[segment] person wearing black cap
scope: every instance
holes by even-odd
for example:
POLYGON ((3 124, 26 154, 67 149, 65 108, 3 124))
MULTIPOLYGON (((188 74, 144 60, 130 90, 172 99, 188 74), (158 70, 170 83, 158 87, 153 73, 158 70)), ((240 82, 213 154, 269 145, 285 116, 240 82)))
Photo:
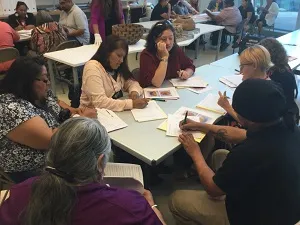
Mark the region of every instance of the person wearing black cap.
MULTIPOLYGON (((240 84, 233 95, 233 107, 237 114, 243 127, 247 128, 246 139, 232 149, 219 169, 214 172, 206 163, 197 144, 191 135, 187 134, 180 135, 179 140, 193 160, 205 191, 190 191, 185 190, 177 191, 172 195, 169 204, 170 209, 179 224, 194 224, 211 225, 216 224, 221 225, 225 224, 238 225, 292 225, 300 221, 300 131, 298 127, 285 125, 283 118, 287 110, 285 97, 282 89, 274 81, 259 79, 249 79, 240 84), (226 200, 212 200, 209 196, 215 198, 226 195, 226 200)), ((216 155, 218 151, 213 154, 213 162, 216 155)))

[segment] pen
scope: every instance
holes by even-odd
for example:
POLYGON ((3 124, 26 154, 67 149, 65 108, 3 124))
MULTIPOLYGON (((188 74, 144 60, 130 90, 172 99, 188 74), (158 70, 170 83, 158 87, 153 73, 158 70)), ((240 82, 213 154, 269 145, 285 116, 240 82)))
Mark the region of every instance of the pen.
POLYGON ((227 95, 226 97, 226 92, 225 90, 223 96, 228 99, 230 99, 227 95))
POLYGON ((240 70, 236 69, 235 70, 235 71, 240 73, 240 70))
POLYGON ((167 101, 164 99, 163 99, 152 98, 152 100, 165 102, 167 101))
POLYGON ((295 44, 287 44, 289 43, 283 45, 294 46, 298 46, 295 44))
POLYGON ((112 117, 113 117, 109 111, 107 109, 106 112, 112 117))
POLYGON ((183 123, 183 125, 186 124, 187 120, 188 111, 186 111, 185 116, 183 123))
POLYGON ((182 71, 181 69, 177 72, 179 72, 179 76, 181 79, 182 73, 183 69, 182 71))

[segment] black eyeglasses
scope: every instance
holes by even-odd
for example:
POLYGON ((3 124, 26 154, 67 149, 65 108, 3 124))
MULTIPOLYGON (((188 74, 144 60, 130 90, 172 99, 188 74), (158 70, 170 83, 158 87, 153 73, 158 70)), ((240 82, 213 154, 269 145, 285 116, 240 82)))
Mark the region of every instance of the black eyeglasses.
POLYGON ((49 80, 48 79, 44 79, 44 80, 36 78, 35 80, 44 82, 46 84, 50 83, 49 82, 49 80))

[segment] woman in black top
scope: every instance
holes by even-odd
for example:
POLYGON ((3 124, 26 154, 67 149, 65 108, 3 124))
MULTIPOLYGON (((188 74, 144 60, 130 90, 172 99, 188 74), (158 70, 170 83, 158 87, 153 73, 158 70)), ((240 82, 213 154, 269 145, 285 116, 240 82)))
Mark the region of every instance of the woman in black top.
POLYGON ((299 121, 299 109, 295 101, 297 97, 298 93, 298 89, 294 74, 290 67, 288 63, 288 57, 286 52, 284 48, 280 42, 273 38, 266 38, 260 42, 260 45, 264 46, 269 52, 271 56, 271 60, 274 66, 269 69, 268 74, 271 80, 280 83, 283 89, 286 98, 287 106, 288 111, 290 115, 292 115, 298 125, 299 121))
POLYGON ((169 0, 159 0, 158 4, 155 6, 151 14, 151 18, 150 19, 151 21, 158 20, 170 19, 171 13, 171 5, 169 4, 169 0))
POLYGON ((250 26, 254 23, 256 19, 255 12, 254 8, 250 0, 242 0, 242 4, 239 8, 241 15, 243 20, 245 20, 244 26, 244 30, 245 32, 249 30, 250 26))
POLYGON ((18 31, 18 30, 22 30, 24 29, 29 30, 34 28, 36 23, 34 15, 32 13, 28 13, 27 10, 29 9, 25 2, 18 1, 16 7, 16 13, 13 14, 8 17, 8 24, 14 29, 18 31))

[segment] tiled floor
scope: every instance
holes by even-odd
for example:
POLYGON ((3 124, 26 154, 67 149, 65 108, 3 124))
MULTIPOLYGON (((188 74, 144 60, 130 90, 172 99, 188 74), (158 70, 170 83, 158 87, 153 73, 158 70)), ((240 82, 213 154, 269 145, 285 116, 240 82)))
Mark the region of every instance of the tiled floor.
MULTIPOLYGON (((197 189, 202 190, 203 188, 199 182, 196 177, 190 179, 182 182, 175 181, 171 175, 163 175, 164 181, 159 185, 154 187, 153 186, 151 190, 154 196, 156 203, 163 214, 167 224, 170 225, 175 224, 174 220, 170 212, 168 207, 168 203, 169 197, 174 190, 183 189, 197 189)), ((194 51, 192 50, 186 49, 186 54, 192 59, 194 59, 194 66, 198 67, 213 62, 215 58, 215 50, 211 49, 208 44, 205 51, 201 49, 198 57, 195 61, 194 56, 194 51)), ((130 54, 128 60, 130 69, 139 68, 139 60, 140 59, 136 60, 136 54, 130 54)), ((69 101, 66 94, 62 94, 62 89, 60 85, 57 85, 57 91, 59 99, 63 100, 69 104, 69 101)), ((225 51, 220 53, 220 58, 226 57, 232 53, 231 46, 225 51)), ((300 99, 298 96, 297 103, 299 107, 300 99)), ((67 88, 65 88, 67 94, 67 88)), ((171 161, 170 159, 166 161, 171 161)))

